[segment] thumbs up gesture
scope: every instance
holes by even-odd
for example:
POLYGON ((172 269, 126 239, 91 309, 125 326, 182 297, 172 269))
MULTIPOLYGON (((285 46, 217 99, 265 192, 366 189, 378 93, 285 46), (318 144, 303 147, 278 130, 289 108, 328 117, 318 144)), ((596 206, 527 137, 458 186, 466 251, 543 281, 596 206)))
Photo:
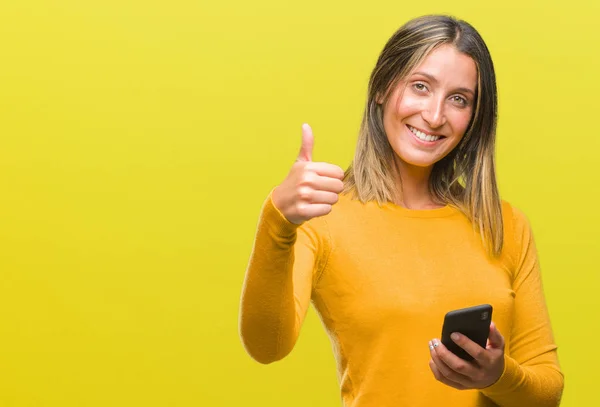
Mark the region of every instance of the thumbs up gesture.
POLYGON ((301 224, 310 219, 328 214, 331 210, 333 205, 338 201, 338 195, 343 189, 343 183, 344 171, 338 166, 328 163, 312 161, 312 153, 314 141, 312 130, 308 124, 303 124, 302 129, 302 142, 299 154, 289 173, 283 182, 273 190, 272 198, 275 206, 286 218, 290 223, 301 224))

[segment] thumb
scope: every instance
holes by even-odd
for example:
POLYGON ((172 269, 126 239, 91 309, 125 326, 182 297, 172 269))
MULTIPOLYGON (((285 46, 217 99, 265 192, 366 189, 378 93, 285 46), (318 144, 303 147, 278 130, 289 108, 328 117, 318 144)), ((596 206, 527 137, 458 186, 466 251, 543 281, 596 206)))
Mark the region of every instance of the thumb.
POLYGON ((314 143, 314 139, 311 127, 307 124, 302 124, 302 142, 300 151, 298 156, 297 161, 312 161, 312 152, 314 143))
POLYGON ((495 324, 495 323, 492 322, 490 326, 490 332, 488 340, 488 343, 489 347, 497 349, 503 349, 505 344, 504 342, 504 338, 498 330, 495 324))

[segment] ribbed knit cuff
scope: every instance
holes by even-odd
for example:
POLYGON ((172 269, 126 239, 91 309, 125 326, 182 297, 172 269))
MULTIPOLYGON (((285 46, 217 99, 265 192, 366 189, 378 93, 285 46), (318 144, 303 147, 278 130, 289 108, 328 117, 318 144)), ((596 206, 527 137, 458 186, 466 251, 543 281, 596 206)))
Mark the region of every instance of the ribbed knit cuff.
POLYGON ((519 385, 523 375, 521 367, 516 361, 505 354, 504 359, 505 361, 504 370, 500 378, 493 384, 481 390, 482 393, 488 397, 493 399, 494 395, 503 395, 510 392, 519 385))
POLYGON ((274 204, 272 199, 273 191, 272 189, 263 204, 260 217, 261 218, 259 224, 265 225, 269 231, 269 234, 284 238, 287 237, 295 237, 299 225, 289 222, 274 204))

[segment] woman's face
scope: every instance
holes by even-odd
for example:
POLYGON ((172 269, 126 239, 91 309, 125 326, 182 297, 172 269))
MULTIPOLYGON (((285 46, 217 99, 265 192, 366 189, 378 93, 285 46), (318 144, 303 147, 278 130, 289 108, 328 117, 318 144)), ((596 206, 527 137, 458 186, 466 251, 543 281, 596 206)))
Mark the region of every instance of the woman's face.
POLYGON ((460 52, 452 45, 442 45, 432 51, 409 77, 399 82, 384 107, 383 120, 387 137, 402 167, 420 167, 429 168, 453 150, 463 137, 469 124, 474 109, 477 80, 477 68, 472 58, 460 52))

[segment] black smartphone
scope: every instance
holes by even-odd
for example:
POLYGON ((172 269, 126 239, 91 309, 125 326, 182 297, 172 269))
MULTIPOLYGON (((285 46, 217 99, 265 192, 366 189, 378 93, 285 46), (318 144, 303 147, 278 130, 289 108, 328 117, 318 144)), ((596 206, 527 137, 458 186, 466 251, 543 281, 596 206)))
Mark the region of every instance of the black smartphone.
POLYGON ((450 338, 451 333, 456 332, 463 334, 485 349, 489 333, 492 316, 492 306, 488 304, 483 304, 475 306, 459 309, 448 312, 445 316, 442 331, 441 342, 453 353, 463 359, 469 361, 474 361, 473 357, 470 355, 450 338))

